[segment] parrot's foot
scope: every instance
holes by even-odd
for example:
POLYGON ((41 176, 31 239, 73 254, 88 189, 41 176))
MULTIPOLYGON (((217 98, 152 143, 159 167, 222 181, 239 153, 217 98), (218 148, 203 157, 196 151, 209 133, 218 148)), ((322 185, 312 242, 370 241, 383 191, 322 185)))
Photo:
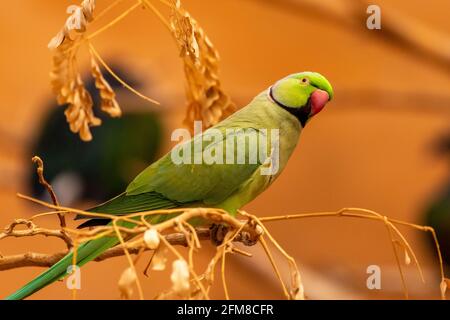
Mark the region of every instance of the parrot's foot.
POLYGON ((225 238, 225 237, 229 230, 228 226, 227 226, 223 224, 212 224, 210 227, 210 239, 212 243, 216 246, 218 246, 222 244, 225 238))
MULTIPOLYGON (((228 226, 223 224, 212 224, 210 227, 210 239, 212 243, 216 246, 220 246, 223 242, 227 234, 230 230, 228 226)), ((248 232, 242 232, 233 239, 242 243, 247 246, 252 246, 256 244, 259 240, 260 234, 252 234, 248 232)))

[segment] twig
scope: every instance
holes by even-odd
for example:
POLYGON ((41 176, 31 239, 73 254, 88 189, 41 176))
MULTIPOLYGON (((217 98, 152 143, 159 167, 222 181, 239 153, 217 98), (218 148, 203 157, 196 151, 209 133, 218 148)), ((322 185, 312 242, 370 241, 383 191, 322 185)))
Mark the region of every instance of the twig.
POLYGON ((403 288, 405 296, 405 299, 409 299, 409 296, 407 284, 405 278, 398 254, 395 244, 395 239, 392 231, 390 227, 387 223, 387 219, 385 219, 385 225, 386 227, 391 241, 392 247, 398 269, 400 275, 403 288))
MULTIPOLYGON (((378 220, 390 226, 401 239, 405 247, 409 252, 411 254, 418 269, 422 282, 424 282, 423 272, 417 259, 414 252, 404 237, 394 225, 395 224, 406 226, 422 231, 429 232, 432 234, 439 260, 440 273, 441 277, 441 284, 447 281, 445 276, 443 262, 439 244, 434 229, 428 226, 423 226, 394 219, 389 219, 371 210, 356 208, 344 208, 334 212, 323 212, 287 215, 268 217, 263 217, 258 220, 261 222, 284 221, 286 220, 317 217, 343 217, 360 218, 372 220, 378 220)), ((441 290, 441 297, 444 301, 446 298, 444 290, 441 290)))
POLYGON ((295 259, 286 252, 282 247, 275 239, 264 225, 259 218, 254 215, 249 214, 244 211, 240 211, 240 215, 241 214, 248 217, 256 223, 262 230, 265 235, 269 238, 272 243, 278 250, 288 261, 291 273, 291 294, 290 298, 294 299, 305 300, 304 294, 304 290, 299 269, 298 268, 295 259))
POLYGON ((92 44, 93 43, 89 43, 89 47, 90 51, 92 54, 102 65, 120 84, 133 93, 143 99, 151 103, 158 105, 160 105, 161 104, 157 101, 145 95, 138 91, 128 84, 117 75, 107 64, 96 50, 92 44))
POLYGON ((72 240, 68 234, 62 229, 58 230, 54 230, 42 228, 37 227, 34 223, 28 220, 22 219, 15 219, 14 222, 7 226, 4 231, 0 233, 0 240, 9 237, 14 237, 18 238, 23 237, 28 237, 38 235, 42 235, 48 237, 55 237, 60 239, 64 241, 69 249, 72 247, 72 240), (16 230, 17 225, 23 225, 28 228, 24 230, 16 230))
POLYGON ((281 274, 277 265, 269 248, 263 236, 260 238, 260 242, 269 260, 282 287, 283 292, 286 298, 289 299, 290 297, 288 291, 284 282, 282 279, 281 274))
MULTIPOLYGON (((47 254, 31 252, 16 255, 4 256, 0 256, 0 271, 8 270, 17 268, 28 267, 50 267, 67 254, 67 251, 62 251, 52 254, 47 254)), ((14 231, 13 234, 9 234, 5 235, 5 233, 0 234, 0 240, 9 236, 31 236, 39 234, 57 237, 62 239, 66 236, 61 235, 58 230, 52 230, 40 228, 35 228, 33 232, 26 230, 14 231)), ((125 256, 124 247, 120 245, 107 250, 93 261, 99 262, 116 257, 125 256)), ((181 233, 173 233, 165 236, 166 241, 174 246, 181 246, 186 247, 189 245, 185 234, 181 233)), ((200 227, 195 229, 198 239, 202 241, 206 240, 210 240, 210 232, 209 227, 200 227)), ((138 254, 143 247, 142 244, 134 244, 131 246, 127 243, 126 248, 130 254, 138 254)), ((244 242, 245 237, 239 235, 233 240, 236 242, 244 242)), ((152 251, 152 250, 145 247, 145 251, 152 251)))
MULTIPOLYGON (((135 4, 126 10, 117 17, 110 22, 86 37, 86 40, 90 40, 94 38, 100 34, 113 26, 122 20, 141 5, 141 1, 137 1, 135 4)), ((98 15, 97 19, 99 18, 108 11, 111 9, 109 8, 108 8, 98 15)))
MULTIPOLYGON (((43 162, 41 158, 35 155, 32 159, 33 163, 37 163, 37 173, 39 181, 39 183, 45 187, 51 197, 52 201, 54 205, 59 206, 59 203, 52 187, 46 180, 44 176, 44 166, 43 162)), ((64 215, 64 213, 57 213, 60 223, 61 228, 65 228, 66 227, 66 223, 64 215)))
POLYGON ((37 253, 31 252, 22 254, 7 256, 0 256, 0 271, 2 271, 19 268, 26 267, 50 267, 56 263, 66 255, 67 251, 51 254, 47 254, 37 253))
POLYGON ((226 300, 230 300, 229 291, 228 293, 228 288, 226 280, 225 270, 226 256, 227 250, 225 249, 224 248, 222 256, 221 269, 222 282, 224 291, 225 297, 226 300))
MULTIPOLYGON (((125 242, 122 236, 120 231, 117 227, 117 220, 113 220, 112 223, 115 232, 123 248, 123 251, 130 265, 130 268, 137 274, 135 267, 135 265, 125 244, 125 242)), ((136 275, 136 285, 138 289, 140 300, 144 300, 144 298, 141 284, 140 283, 139 279, 136 275)), ((139 253, 142 251, 140 250, 137 252, 139 253)))
MULTIPOLYGON (((77 265, 78 251, 78 242, 76 241, 74 241, 73 253, 72 258, 72 272, 76 272, 77 265)), ((74 287, 72 290, 72 299, 75 300, 76 300, 77 294, 77 289, 74 287)))
POLYGON ((158 18, 170 32, 172 29, 169 22, 167 20, 161 13, 150 1, 146 0, 142 0, 142 4, 146 7, 150 9, 158 18))
MULTIPOLYGON (((190 264, 189 267, 189 271, 192 276, 193 276, 194 280, 202 292, 205 298, 209 300, 209 298, 208 293, 207 293, 205 288, 201 282, 199 277, 190 264)), ((179 259, 180 259, 184 260, 183 256, 163 237, 161 239, 162 241, 175 256, 179 259)), ((188 241, 187 238, 186 241, 188 241)))
POLYGON ((110 11, 117 6, 122 2, 125 0, 115 0, 115 1, 108 6, 108 7, 103 10, 98 14, 95 17, 95 21, 97 21, 99 20, 110 11))

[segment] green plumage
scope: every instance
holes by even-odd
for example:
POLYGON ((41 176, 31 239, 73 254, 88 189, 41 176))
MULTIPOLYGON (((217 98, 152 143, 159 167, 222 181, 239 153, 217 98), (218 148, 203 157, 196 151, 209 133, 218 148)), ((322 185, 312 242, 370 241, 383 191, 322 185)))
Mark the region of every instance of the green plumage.
MULTIPOLYGON (((251 201, 267 188, 282 171, 295 148, 302 128, 300 117, 312 117, 310 96, 315 91, 326 92, 330 100, 333 94, 331 86, 323 76, 311 72, 292 75, 279 81, 274 85, 275 91, 268 89, 261 93, 247 106, 229 117, 209 130, 187 142, 188 146, 183 149, 183 144, 177 145, 173 151, 180 155, 189 150, 193 159, 213 150, 225 150, 233 144, 235 160, 239 151, 244 149, 244 163, 224 164, 190 163, 175 164, 169 153, 148 167, 132 181, 124 193, 89 211, 118 215, 160 209, 166 209, 180 207, 214 207, 221 208, 232 214, 251 201), (279 130, 279 170, 273 175, 263 175, 261 170, 265 167, 267 158, 259 159, 255 162, 248 161, 253 157, 249 153, 249 143, 245 136, 245 129, 251 129, 264 136, 267 130, 275 129, 279 130), (302 102, 302 105, 289 105, 291 101, 302 102), (221 132, 220 138, 214 133, 221 132), (307 109, 309 113, 299 112, 307 109), (276 97, 281 97, 279 102, 276 97)), ((70 252, 66 257, 6 299, 22 299, 65 276, 67 267, 71 265, 73 256, 70 252)), ((118 244, 117 237, 107 237, 85 243, 78 248, 77 265, 81 266, 97 257, 107 249, 118 244)), ((151 219, 150 223, 160 223, 165 217, 156 216, 151 219)), ((267 150, 272 150, 272 141, 268 139, 267 150)))

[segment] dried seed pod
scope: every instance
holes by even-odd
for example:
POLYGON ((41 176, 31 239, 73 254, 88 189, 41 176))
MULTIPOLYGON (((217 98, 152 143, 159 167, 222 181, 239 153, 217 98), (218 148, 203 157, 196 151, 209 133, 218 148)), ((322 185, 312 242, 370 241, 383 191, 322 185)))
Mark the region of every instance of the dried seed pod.
POLYGON ((256 233, 260 236, 264 234, 264 230, 260 225, 256 225, 255 228, 256 233))
POLYGON ((440 287, 441 295, 444 299, 445 298, 447 290, 450 284, 450 279, 446 278, 445 278, 441 280, 440 287))
POLYGON ((133 286, 136 281, 137 281, 137 277, 136 273, 133 268, 129 267, 130 268, 125 269, 120 278, 118 282, 118 286, 121 293, 121 296, 126 299, 130 299, 133 293, 133 286))
POLYGON ((292 286, 291 295, 292 299, 297 300, 305 300, 304 289, 300 274, 298 270, 294 270, 292 276, 293 281, 292 286))
POLYGON ((190 274, 188 265, 186 261, 181 259, 173 261, 171 278, 172 284, 172 288, 175 293, 183 295, 189 292, 190 286, 189 280, 190 274))
POLYGON ((64 43, 66 39, 71 40, 70 35, 72 31, 77 31, 75 32, 81 33, 86 32, 87 24, 93 20, 93 14, 95 7, 95 0, 84 0, 81 4, 81 6, 73 5, 69 6, 66 11, 69 15, 63 27, 57 34, 54 38, 52 38, 48 45, 49 49, 57 49, 64 43))
POLYGON ((222 89, 218 74, 219 57, 218 53, 204 32, 186 10, 183 9, 179 1, 172 0, 172 13, 170 19, 170 26, 179 46, 180 54, 184 63, 184 68, 187 85, 186 96, 187 94, 188 105, 184 124, 192 130, 192 125, 195 120, 202 120, 204 129, 214 125, 234 112, 236 108, 229 98, 222 89))
POLYGON ((152 270, 157 271, 161 271, 165 270, 166 266, 168 249, 164 246, 165 247, 159 247, 157 251, 155 253, 152 260, 152 270))
POLYGON ((411 259, 408 253, 407 249, 404 250, 405 254, 405 263, 407 266, 410 265, 411 261, 411 259))
MULTIPOLYGON (((72 132, 79 133, 81 139, 85 141, 92 141, 91 127, 101 125, 101 120, 94 115, 92 97, 86 89, 76 65, 76 52, 75 48, 79 45, 82 38, 82 34, 86 31, 88 25, 93 19, 93 15, 95 7, 95 0, 84 0, 80 6, 73 5, 69 7, 67 11, 70 15, 61 31, 50 41, 49 48, 54 49, 53 62, 53 66, 50 75, 52 89, 56 95, 58 104, 67 106, 65 113, 67 121, 72 132)), ((104 78, 95 60, 92 57, 92 74, 95 80, 96 87, 99 91, 101 99, 101 109, 113 117, 117 117, 122 114, 121 110, 115 98, 115 94, 111 87, 104 78)))
POLYGON ((122 114, 122 112, 117 101, 115 100, 116 95, 112 88, 103 76, 99 66, 93 56, 91 58, 92 75, 95 80, 95 87, 99 90, 101 101, 101 109, 112 117, 120 117, 122 114))
POLYGON ((148 229, 144 234, 144 241, 148 248, 151 249, 157 249, 160 243, 160 240, 158 231, 155 229, 148 229))

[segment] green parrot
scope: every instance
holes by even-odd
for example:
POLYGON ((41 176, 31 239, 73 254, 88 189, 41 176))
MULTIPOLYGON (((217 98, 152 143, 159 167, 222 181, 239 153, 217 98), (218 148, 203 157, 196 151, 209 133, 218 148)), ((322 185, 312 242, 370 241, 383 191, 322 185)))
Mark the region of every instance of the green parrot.
MULTIPOLYGON (((121 215, 144 211, 182 207, 212 207, 224 209, 231 215, 235 215, 238 209, 250 202, 268 187, 280 174, 294 150, 302 129, 312 117, 320 112, 328 101, 333 98, 333 90, 328 80, 317 72, 303 72, 290 75, 280 80, 254 98, 248 105, 221 122, 186 142, 179 144, 170 152, 149 166, 135 178, 123 193, 107 202, 89 210, 94 212, 121 215), (275 130, 279 133, 277 143, 271 140, 265 148, 272 151, 277 147, 277 170, 272 174, 263 174, 269 164, 273 166, 272 152, 264 158, 253 162, 248 139, 239 140, 246 132, 247 128, 267 136, 267 130, 275 130), (236 146, 231 149, 236 155, 244 149, 243 161, 210 163, 191 161, 179 163, 175 161, 173 155, 190 156, 194 159, 207 153, 236 146)), ((73 253, 68 253, 64 258, 20 289, 6 298, 11 300, 24 299, 42 288, 66 276, 68 267, 72 265, 73 253)), ((80 267, 99 256, 103 252, 119 243, 117 237, 110 236, 86 242, 78 247, 76 264, 80 267)), ((104 219, 92 219, 85 223, 81 227, 110 223, 104 219)), ((161 223, 168 216, 151 216, 148 221, 153 224, 161 223)), ((130 222, 124 226, 133 227, 130 222)), ((78 215, 78 219, 87 218, 78 215)))

